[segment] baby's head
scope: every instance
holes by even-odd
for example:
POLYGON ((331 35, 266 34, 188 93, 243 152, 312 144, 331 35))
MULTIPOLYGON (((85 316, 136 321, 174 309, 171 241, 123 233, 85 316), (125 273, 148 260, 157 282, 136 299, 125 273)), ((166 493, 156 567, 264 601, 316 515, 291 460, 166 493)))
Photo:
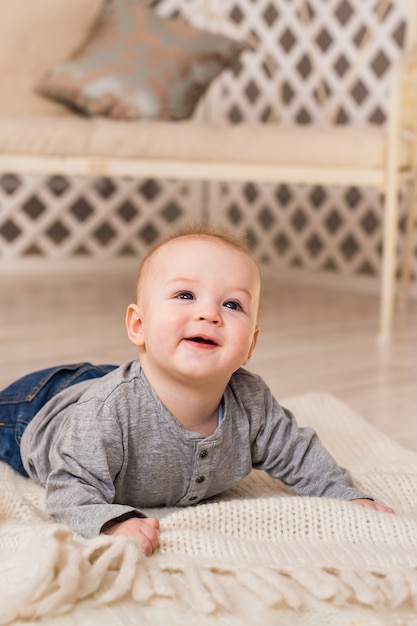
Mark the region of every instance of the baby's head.
POLYGON ((129 337, 133 344, 139 347, 141 360, 145 369, 157 371, 160 376, 164 368, 171 373, 180 372, 189 377, 201 375, 208 377, 216 373, 225 380, 249 359, 256 343, 258 332, 258 315, 261 283, 259 270, 242 240, 226 231, 214 229, 203 225, 182 230, 156 246, 144 259, 138 274, 136 297, 136 303, 129 306, 126 319, 129 337))
MULTIPOLYGON (((183 248, 187 241, 203 241, 208 244, 212 244, 214 250, 217 246, 229 248, 239 254, 240 253, 245 260, 253 269, 259 281, 257 286, 260 293, 260 275, 257 266, 250 253, 245 241, 242 237, 237 236, 225 229, 215 228, 203 223, 182 228, 166 238, 149 251, 141 263, 137 277, 136 286, 136 299, 139 300, 139 296, 141 289, 146 283, 149 271, 152 271, 152 261, 161 249, 166 247, 169 254, 168 247, 171 243, 178 244, 183 248)), ((173 258, 175 260, 175 246, 171 246, 173 258)), ((210 272, 210 265, 206 270, 210 272)), ((258 293, 258 307, 260 294, 258 293)))

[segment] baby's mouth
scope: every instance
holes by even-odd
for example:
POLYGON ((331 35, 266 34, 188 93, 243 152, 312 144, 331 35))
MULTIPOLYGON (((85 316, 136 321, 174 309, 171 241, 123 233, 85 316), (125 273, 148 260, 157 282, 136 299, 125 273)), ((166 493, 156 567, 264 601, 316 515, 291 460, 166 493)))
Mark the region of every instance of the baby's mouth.
POLYGON ((192 337, 188 338, 188 341, 192 341, 193 342, 202 344, 207 345, 214 345, 212 346, 218 345, 211 339, 199 336, 195 336, 197 337, 192 337))

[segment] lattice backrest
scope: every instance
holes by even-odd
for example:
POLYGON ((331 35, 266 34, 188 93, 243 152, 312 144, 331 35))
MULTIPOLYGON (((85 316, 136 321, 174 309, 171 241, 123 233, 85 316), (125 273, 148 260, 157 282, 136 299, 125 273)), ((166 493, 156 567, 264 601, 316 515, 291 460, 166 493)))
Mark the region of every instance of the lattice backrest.
POLYGON ((197 25, 245 38, 250 35, 258 41, 258 51, 245 53, 233 71, 225 72, 215 84, 209 95, 208 111, 211 119, 217 122, 265 121, 274 118, 284 122, 306 124, 348 123, 359 125, 372 123, 380 124, 386 121, 392 67, 402 54, 405 40, 405 26, 412 11, 417 12, 415 0, 160 0, 158 10, 165 15, 178 12, 197 25))
POLYGON ((400 108, 401 126, 404 132, 410 131, 412 133, 417 135, 417 46, 414 46, 402 64, 398 67, 398 79, 401 88, 399 104, 400 108))

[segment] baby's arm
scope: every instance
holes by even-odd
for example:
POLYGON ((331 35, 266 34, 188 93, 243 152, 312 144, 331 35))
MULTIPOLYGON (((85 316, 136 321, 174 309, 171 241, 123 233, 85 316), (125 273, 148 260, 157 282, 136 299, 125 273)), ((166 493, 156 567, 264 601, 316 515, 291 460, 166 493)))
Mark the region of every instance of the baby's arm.
POLYGON ((358 504, 375 510, 393 513, 391 508, 375 502, 363 491, 354 485, 350 472, 339 465, 322 444, 316 432, 310 428, 299 428, 295 416, 290 411, 279 405, 270 390, 266 387, 261 415, 265 414, 264 422, 258 432, 252 450, 253 466, 257 469, 264 469, 273 477, 281 480, 286 486, 300 495, 336 498, 357 502, 358 504))
POLYGON ((395 512, 392 508, 376 502, 372 500, 368 499, 355 499, 351 501, 353 501, 361 506, 373 509, 377 511, 390 513, 394 514, 395 512))
POLYGON ((126 535, 134 537, 137 540, 146 556, 150 556, 157 547, 159 535, 159 521, 154 518, 143 518, 133 517, 124 521, 118 522, 113 520, 104 525, 101 531, 102 534, 117 535, 126 535))

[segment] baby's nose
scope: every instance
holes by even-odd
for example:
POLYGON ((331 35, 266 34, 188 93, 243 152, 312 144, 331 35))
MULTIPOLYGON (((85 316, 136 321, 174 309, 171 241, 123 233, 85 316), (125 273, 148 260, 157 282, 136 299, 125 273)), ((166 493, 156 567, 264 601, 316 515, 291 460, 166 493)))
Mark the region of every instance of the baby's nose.
POLYGON ((216 317, 214 317, 207 315, 201 315, 199 319, 202 321, 205 320, 218 325, 219 321, 216 317))
POLYGON ((205 320, 211 323, 219 324, 220 316, 216 306, 206 305, 200 309, 199 314, 198 312, 198 317, 201 321, 205 320))

